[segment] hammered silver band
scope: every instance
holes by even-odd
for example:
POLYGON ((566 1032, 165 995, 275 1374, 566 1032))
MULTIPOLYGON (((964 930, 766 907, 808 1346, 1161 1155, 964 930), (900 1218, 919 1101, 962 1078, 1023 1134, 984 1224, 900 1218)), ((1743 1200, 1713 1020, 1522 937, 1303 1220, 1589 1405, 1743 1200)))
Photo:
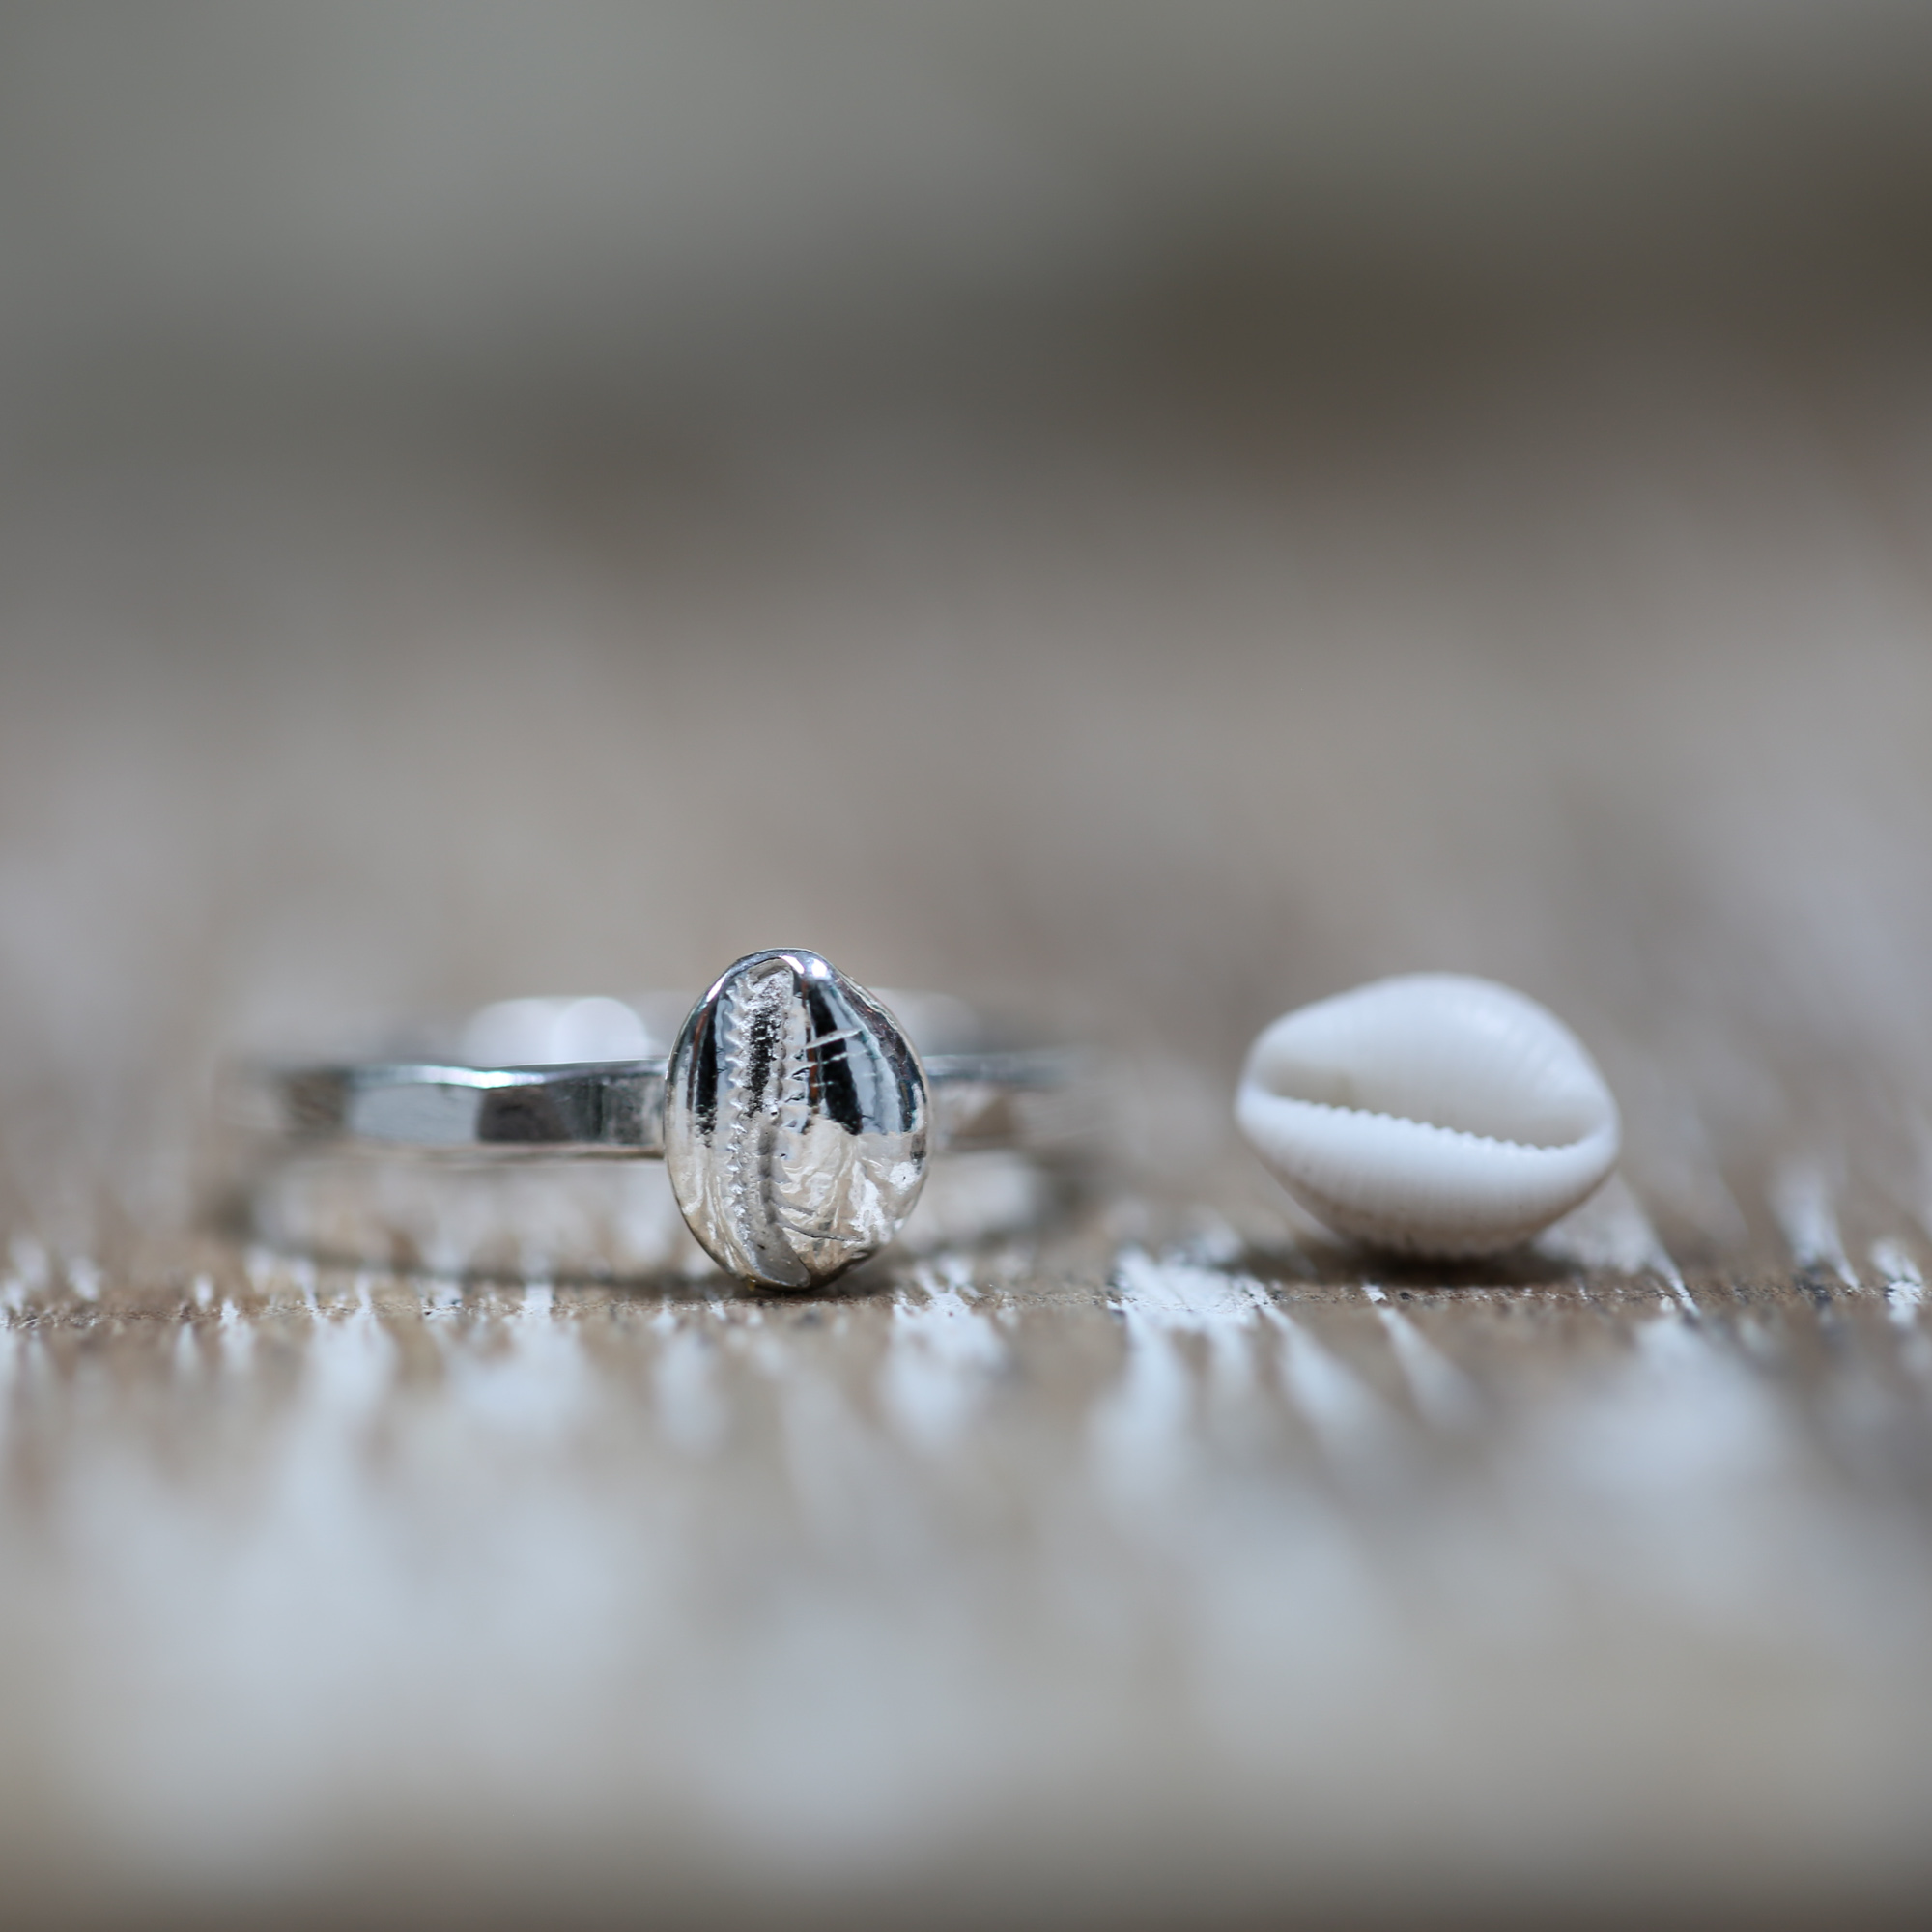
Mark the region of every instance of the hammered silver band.
MULTIPOLYGON (((920 1197, 934 1153, 1013 1148, 1041 1154, 1069 1148, 1089 1127, 1075 1056, 1058 1050, 963 1042, 956 1003, 899 995, 906 1011, 951 1009, 952 1021, 925 1054, 890 1006, 811 952, 786 948, 748 955, 731 965, 686 1014, 669 1054, 592 1060, 546 1052, 541 1065, 475 1065, 461 1060, 409 1059, 283 1069, 275 1078, 285 1128, 296 1145, 494 1158, 663 1158, 685 1224, 721 1269, 767 1287, 793 1289, 824 1284, 894 1241, 920 1197)), ((613 1001, 568 1003, 564 1021, 582 1009, 628 1026, 634 1046, 650 1036, 639 1011, 613 1001)), ((471 1045, 471 1061, 512 1057, 501 1043, 471 1045)), ((506 1006, 543 1009, 555 1003, 518 1002, 506 1006)))
MULTIPOLYGON (((363 1145, 372 1151, 443 1153, 498 1158, 663 1158, 669 1055, 627 1061, 498 1068, 410 1060, 295 1068, 274 1072, 286 1131, 299 1141, 363 1145)), ((923 1055, 931 1098, 934 1151, 1006 1148, 1047 1153, 1078 1138, 1080 1123, 1070 1103, 1079 1076, 1078 1057, 1058 1048, 1029 1048, 923 1055)))

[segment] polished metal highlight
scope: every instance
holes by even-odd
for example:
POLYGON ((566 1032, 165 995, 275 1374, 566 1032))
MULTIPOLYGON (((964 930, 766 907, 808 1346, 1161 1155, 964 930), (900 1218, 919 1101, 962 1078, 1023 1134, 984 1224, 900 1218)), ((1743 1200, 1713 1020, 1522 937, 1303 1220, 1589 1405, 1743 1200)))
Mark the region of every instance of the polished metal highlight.
POLYGON ((418 1151, 520 1156, 545 1155, 645 1157, 662 1154, 666 1063, 661 1057, 653 1061, 499 1068, 411 1061, 295 1069, 278 1075, 285 1125, 300 1140, 364 1142, 418 1151))
POLYGON ((923 1186, 928 1153, 929 1094, 919 1058, 891 1013, 818 955, 801 950, 751 954, 729 968, 691 1012, 670 1058, 664 1119, 665 1157, 678 1206, 699 1245, 727 1272, 779 1287, 808 1287, 830 1280, 878 1252, 895 1236, 923 1186))

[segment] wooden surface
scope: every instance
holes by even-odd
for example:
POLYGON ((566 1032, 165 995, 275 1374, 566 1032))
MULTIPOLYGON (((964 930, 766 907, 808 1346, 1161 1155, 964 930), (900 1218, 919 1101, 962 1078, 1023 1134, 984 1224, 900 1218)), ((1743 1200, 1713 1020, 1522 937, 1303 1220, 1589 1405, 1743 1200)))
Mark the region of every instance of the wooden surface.
POLYGON ((1316 397, 842 415, 610 446, 405 446, 337 424, 287 446, 218 436, 16 456, 0 530, 0 1862, 20 1914, 715 1918, 1123 1923, 1732 1914, 1753 1924, 1910 1910, 1932 1847, 1932 1316, 1927 1316, 1932 922, 1932 360, 1864 334, 1800 356, 1707 343, 1563 354, 1316 397), (963 1243, 939 1227, 825 1298, 749 1298, 693 1265, 648 1171, 588 1208, 515 1204, 521 1264, 448 1221, 438 1274, 318 1264, 237 1228, 205 1089, 221 1056, 515 992, 696 984, 739 952, 810 943, 870 983, 931 985, 1025 1009, 1111 1047, 1122 1065, 1105 1172, 1043 1232, 963 1243), (1547 1000, 1591 1042, 1627 1110, 1624 1177, 1533 1252, 1446 1277, 1344 1255, 1294 1223, 1231 1135, 1226 1103, 1246 1039, 1292 1004, 1408 966, 1485 971, 1547 1000))

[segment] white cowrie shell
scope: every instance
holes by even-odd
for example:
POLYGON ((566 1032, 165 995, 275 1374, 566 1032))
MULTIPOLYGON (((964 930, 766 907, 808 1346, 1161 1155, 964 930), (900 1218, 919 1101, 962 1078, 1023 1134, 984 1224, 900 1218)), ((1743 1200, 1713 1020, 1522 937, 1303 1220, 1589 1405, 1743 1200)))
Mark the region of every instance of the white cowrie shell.
POLYGON ((1536 1001, 1493 981, 1455 974, 1418 974, 1383 980, 1300 1009, 1267 1026, 1250 1051, 1236 1098, 1236 1122, 1267 1167, 1301 1205, 1335 1232, 1385 1248, 1447 1257, 1493 1252, 1526 1239, 1584 1201, 1613 1171, 1621 1143, 1616 1101, 1584 1046, 1536 1001))

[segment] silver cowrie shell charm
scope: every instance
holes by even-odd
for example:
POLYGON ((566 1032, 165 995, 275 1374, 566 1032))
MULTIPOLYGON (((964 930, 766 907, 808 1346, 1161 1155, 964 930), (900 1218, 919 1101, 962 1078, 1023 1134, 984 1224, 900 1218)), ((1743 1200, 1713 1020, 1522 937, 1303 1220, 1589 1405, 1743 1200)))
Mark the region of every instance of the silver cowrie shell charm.
POLYGON ((918 1199, 927 1169, 929 1105, 925 1078, 917 1055, 895 1019, 863 989, 811 952, 785 949, 748 955, 729 967, 687 1017, 669 1063, 665 1111, 665 1152, 672 1191, 696 1238, 723 1270, 766 1287, 795 1289, 822 1284, 868 1258, 894 1238, 918 1199))
POLYGON ((1446 1258, 1495 1252, 1528 1238, 1580 1204, 1610 1175, 1620 1151, 1620 1122, 1614 1098, 1583 1044, 1556 1017, 1528 997, 1492 981, 1460 975, 1419 974, 1379 980, 1293 1011, 1265 1028, 1251 1048, 1237 1095, 1236 1122, 1266 1166, 1302 1206, 1336 1233, 1385 1248, 1446 1258))

